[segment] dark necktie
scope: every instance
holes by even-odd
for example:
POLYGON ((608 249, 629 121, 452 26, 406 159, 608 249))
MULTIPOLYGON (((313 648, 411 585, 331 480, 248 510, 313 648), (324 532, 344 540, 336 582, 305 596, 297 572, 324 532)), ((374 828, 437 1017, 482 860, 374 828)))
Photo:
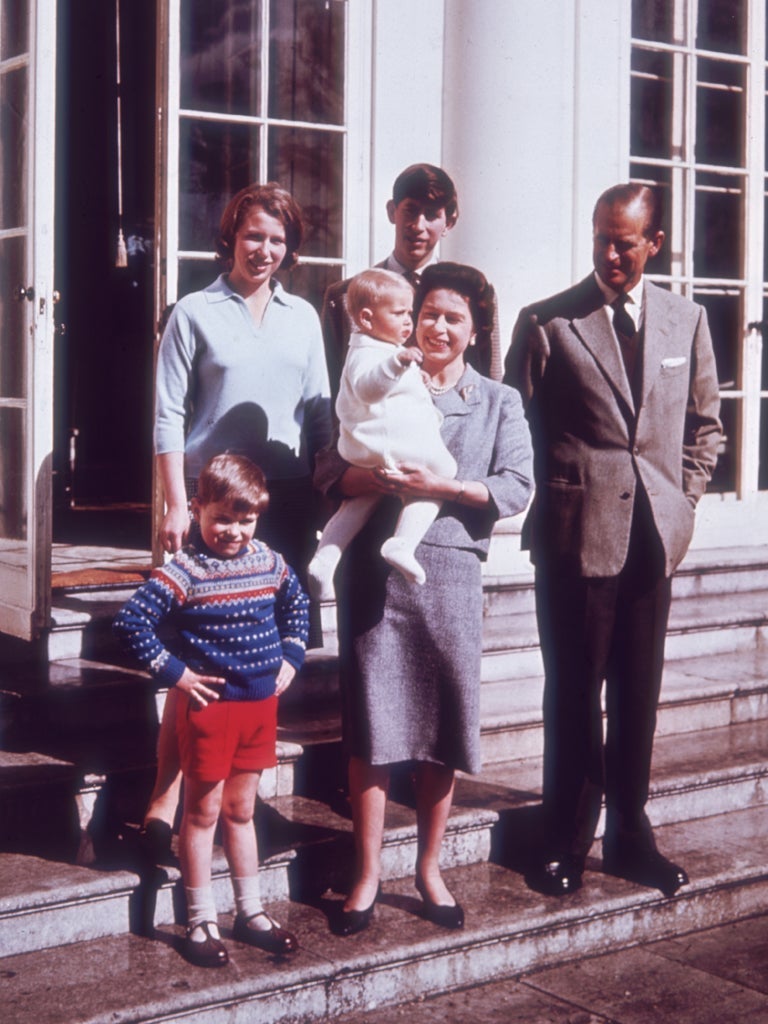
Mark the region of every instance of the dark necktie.
POLYGON ((613 304, 613 325, 615 330, 618 335, 630 340, 634 338, 636 331, 635 323, 626 308, 628 297, 624 292, 617 297, 613 304))
POLYGON ((415 288, 419 287, 421 276, 418 271, 411 270, 407 270, 404 275, 405 279, 415 288))
POLYGON ((619 340, 621 353, 632 392, 636 402, 639 400, 640 375, 639 370, 639 345, 640 341, 635 324, 626 307, 628 296, 624 292, 613 302, 613 325, 619 340))

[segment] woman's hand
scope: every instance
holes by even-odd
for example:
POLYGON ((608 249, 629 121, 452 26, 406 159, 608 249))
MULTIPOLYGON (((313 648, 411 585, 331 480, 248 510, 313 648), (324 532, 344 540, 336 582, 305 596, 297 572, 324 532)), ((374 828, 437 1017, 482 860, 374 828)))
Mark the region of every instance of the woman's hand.
POLYGON ((450 497, 450 485, 454 482, 449 479, 441 476, 418 464, 400 463, 396 470, 380 467, 372 471, 386 493, 396 495, 403 500, 420 499, 445 500, 450 497))
POLYGON ((379 475, 380 471, 353 466, 349 466, 339 480, 339 488, 344 497, 357 497, 373 493, 387 494, 392 492, 379 475))
POLYGON ((284 659, 276 678, 276 695, 279 696, 287 689, 295 677, 296 673, 296 668, 284 659))
POLYGON ((168 506, 159 533, 160 543, 164 551, 172 554, 180 549, 186 541, 190 527, 190 518, 186 503, 182 506, 168 506))
POLYGON ((209 703, 220 699, 220 692, 210 687, 223 687, 227 681, 222 678, 200 675, 187 667, 176 684, 179 689, 187 693, 196 706, 201 708, 207 706, 209 703))

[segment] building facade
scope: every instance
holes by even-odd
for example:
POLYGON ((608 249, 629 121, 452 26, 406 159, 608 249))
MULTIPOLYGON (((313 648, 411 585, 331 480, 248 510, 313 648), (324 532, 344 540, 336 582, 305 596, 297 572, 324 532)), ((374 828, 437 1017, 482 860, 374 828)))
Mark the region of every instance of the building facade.
POLYGON ((213 240, 221 210, 229 195, 252 180, 277 179, 295 194, 309 224, 301 263, 285 284, 319 304, 326 285, 387 255, 393 239, 385 208, 393 179, 404 166, 422 160, 444 165, 458 184, 460 216, 440 255, 480 266, 498 291, 502 337, 508 339, 520 306, 580 279, 591 267, 591 213, 596 196, 610 184, 630 178, 656 184, 664 194, 666 243, 651 272, 654 280, 707 306, 716 347, 726 436, 715 479, 700 508, 695 545, 720 548, 764 542, 768 477, 768 364, 762 338, 768 277, 766 226, 766 3, 757 0, 378 0, 0 0, 0 436, 0 630, 28 637, 46 623, 50 602, 50 540, 66 540, 73 509, 151 503, 151 366, 158 325, 168 304, 214 277, 213 240), (127 265, 114 266, 124 238, 127 265))

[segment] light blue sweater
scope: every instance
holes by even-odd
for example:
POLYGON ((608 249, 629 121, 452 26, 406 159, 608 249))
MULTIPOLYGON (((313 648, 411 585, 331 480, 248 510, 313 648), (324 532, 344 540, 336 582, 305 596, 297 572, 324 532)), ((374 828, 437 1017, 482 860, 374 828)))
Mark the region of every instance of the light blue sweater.
POLYGON ((273 281, 273 293, 260 326, 255 324, 242 297, 230 288, 223 274, 206 289, 186 295, 174 307, 159 349, 156 380, 155 453, 185 452, 185 477, 196 478, 209 458, 226 451, 248 456, 262 468, 268 480, 293 479, 311 474, 314 455, 331 440, 330 393, 319 318, 310 303, 285 291, 279 283, 273 281))

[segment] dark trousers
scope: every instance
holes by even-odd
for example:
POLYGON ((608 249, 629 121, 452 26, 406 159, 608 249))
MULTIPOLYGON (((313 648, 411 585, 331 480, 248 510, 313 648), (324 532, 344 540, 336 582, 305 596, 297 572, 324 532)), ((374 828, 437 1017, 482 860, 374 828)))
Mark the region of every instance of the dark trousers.
POLYGON ((572 855, 584 859, 595 834, 603 791, 606 799, 606 837, 649 830, 644 811, 648 796, 653 740, 664 659, 664 647, 671 597, 671 579, 664 576, 664 556, 646 501, 641 498, 636 504, 628 559, 618 577, 594 578, 562 574, 547 566, 536 567, 536 604, 545 673, 544 708, 544 810, 552 856, 572 855), (601 696, 604 681, 607 725, 604 743, 601 696))

